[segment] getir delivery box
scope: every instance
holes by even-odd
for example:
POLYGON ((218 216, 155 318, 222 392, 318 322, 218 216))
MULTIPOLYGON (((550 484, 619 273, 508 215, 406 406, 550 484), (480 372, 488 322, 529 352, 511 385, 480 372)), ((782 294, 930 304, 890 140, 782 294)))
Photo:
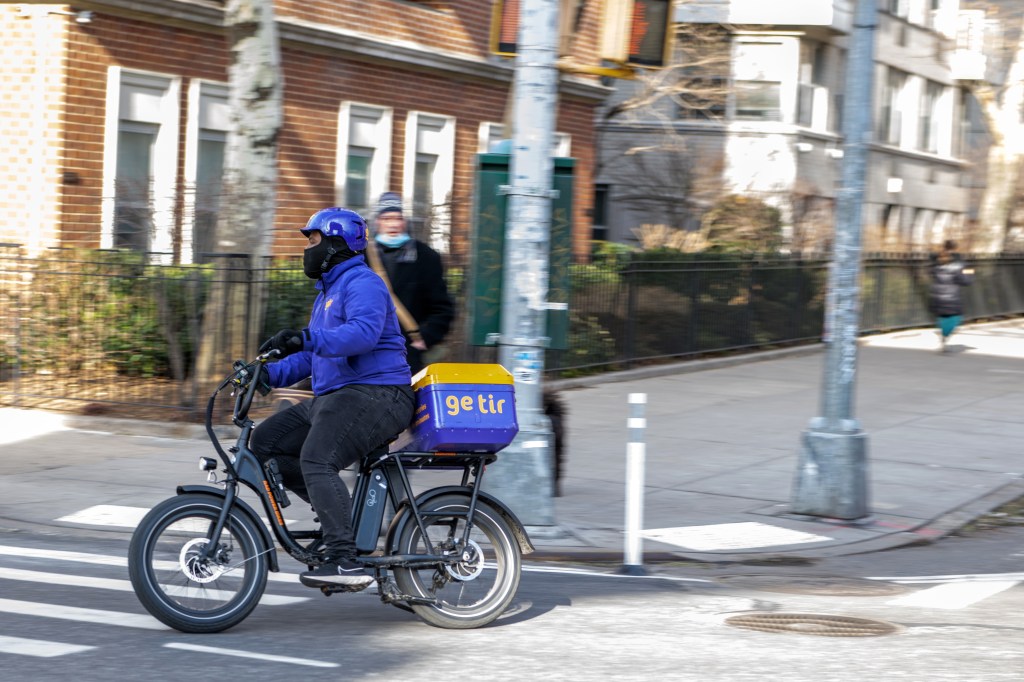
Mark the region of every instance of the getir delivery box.
POLYGON ((416 400, 412 424, 393 446, 393 450, 416 451, 497 452, 509 445, 518 431, 515 408, 513 376, 500 364, 448 363, 435 363, 425 368, 412 379, 416 400))

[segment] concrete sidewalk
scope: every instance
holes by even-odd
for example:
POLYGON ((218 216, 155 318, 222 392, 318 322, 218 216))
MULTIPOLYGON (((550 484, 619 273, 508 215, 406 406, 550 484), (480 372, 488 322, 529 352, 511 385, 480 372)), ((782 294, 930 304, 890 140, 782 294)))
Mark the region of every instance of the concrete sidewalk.
MULTIPOLYGON (((791 514, 788 507, 804 429, 819 412, 824 355, 820 346, 655 367, 558 384, 568 407, 568 449, 562 496, 555 500, 556 529, 532 529, 538 552, 529 558, 623 562, 628 394, 646 393, 646 470, 643 502, 644 562, 694 560, 718 562, 776 561, 870 552, 939 538, 1024 492, 1024 318, 966 327, 954 337, 950 353, 940 355, 935 331, 915 330, 861 339, 856 386, 856 415, 867 437, 871 516, 854 523, 791 514)), ((201 427, 69 416, 7 409, 0 411, 0 526, 8 528, 67 528, 130 531, 131 520, 112 518, 146 508, 173 494, 176 484, 204 482, 195 462, 200 455, 214 456, 201 427)), ((307 516, 297 503, 285 511, 287 519, 304 520, 307 516)))

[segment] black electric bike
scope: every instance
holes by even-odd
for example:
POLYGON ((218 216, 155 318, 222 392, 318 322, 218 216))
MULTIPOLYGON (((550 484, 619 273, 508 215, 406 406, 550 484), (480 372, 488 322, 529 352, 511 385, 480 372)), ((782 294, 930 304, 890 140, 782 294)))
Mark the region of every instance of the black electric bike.
MULTIPOLYGON (((211 395, 206 410, 206 429, 223 466, 224 479, 217 480, 217 461, 201 456, 200 468, 214 485, 179 485, 175 496, 157 505, 145 516, 133 534, 128 553, 129 575, 136 594, 147 611, 164 623, 185 633, 219 632, 240 623, 253 611, 263 594, 269 571, 279 571, 276 541, 287 555, 312 568, 324 562, 321 529, 289 529, 281 510, 290 504, 275 459, 263 465, 248 447, 255 423, 248 415, 256 391, 261 368, 276 350, 248 363, 236 362, 234 370, 211 395), (219 393, 230 386, 234 393, 233 423, 241 430, 234 445, 225 450, 213 428, 214 404, 219 393), (241 484, 253 491, 259 499, 268 524, 239 496, 241 484)), ((373 572, 381 602, 411 611, 428 623, 444 628, 462 629, 481 627, 500 617, 515 596, 520 581, 522 555, 534 550, 525 530, 508 506, 480 489, 485 466, 497 458, 495 453, 449 452, 389 452, 386 446, 366 455, 359 464, 353 498, 353 524, 360 561, 373 572), (408 474, 409 470, 461 471, 461 482, 414 494, 408 474), (386 530, 381 533, 387 496, 396 511, 386 530)), ((319 588, 325 595, 352 590, 344 585, 319 588)))

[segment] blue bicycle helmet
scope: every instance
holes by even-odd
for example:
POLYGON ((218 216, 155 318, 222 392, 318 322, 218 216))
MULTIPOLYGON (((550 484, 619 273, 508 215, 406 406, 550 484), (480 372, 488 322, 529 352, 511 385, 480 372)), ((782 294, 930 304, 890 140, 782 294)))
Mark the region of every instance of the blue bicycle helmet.
POLYGON ((350 250, 354 252, 361 252, 366 249, 368 229, 365 220, 357 213, 348 209, 338 207, 324 208, 312 215, 305 227, 300 230, 307 238, 312 231, 319 231, 326 237, 342 237, 350 250))

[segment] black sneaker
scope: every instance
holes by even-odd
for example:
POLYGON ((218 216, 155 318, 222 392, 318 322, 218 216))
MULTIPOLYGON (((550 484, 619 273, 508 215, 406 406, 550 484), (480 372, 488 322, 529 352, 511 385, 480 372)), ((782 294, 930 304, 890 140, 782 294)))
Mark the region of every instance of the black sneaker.
POLYGON ((304 586, 315 587, 338 585, 362 589, 370 585, 375 580, 366 570, 364 566, 349 558, 341 558, 339 559, 331 560, 313 569, 300 574, 300 581, 304 586))

